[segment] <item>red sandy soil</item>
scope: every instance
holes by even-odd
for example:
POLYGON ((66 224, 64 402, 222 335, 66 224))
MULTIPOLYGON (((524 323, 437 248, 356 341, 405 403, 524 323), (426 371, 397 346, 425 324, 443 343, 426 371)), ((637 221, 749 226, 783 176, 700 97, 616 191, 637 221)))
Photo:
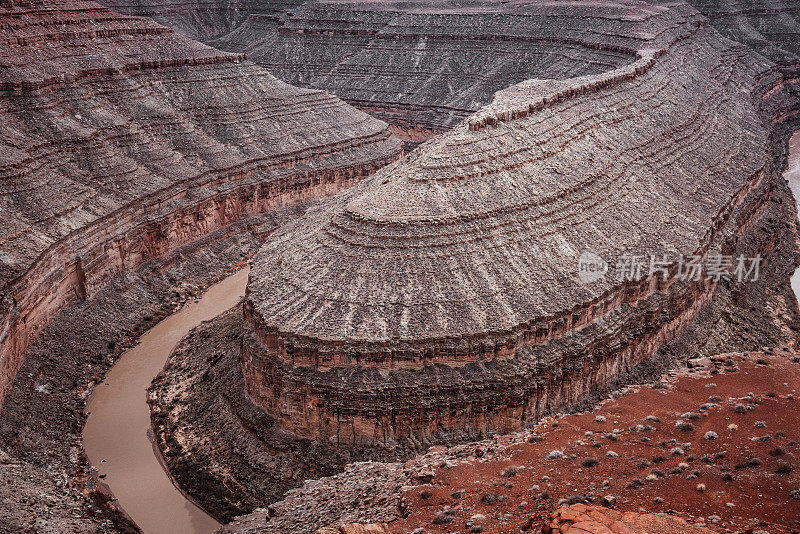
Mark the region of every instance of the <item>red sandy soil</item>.
POLYGON ((543 528, 544 534, 554 534, 558 533, 571 534, 715 534, 711 530, 704 527, 689 524, 682 519, 665 514, 640 514, 636 512, 620 512, 612 509, 582 504, 577 504, 559 509, 552 514, 552 522, 543 528))
POLYGON ((786 533, 800 530, 800 501, 789 494, 800 486, 800 404, 794 389, 800 385, 800 365, 796 353, 777 352, 729 355, 728 365, 718 360, 707 370, 678 372, 661 384, 629 387, 626 394, 603 402, 594 412, 544 419, 531 434, 497 438, 497 448, 505 450, 505 459, 475 460, 453 466, 440 466, 429 484, 405 490, 411 514, 388 525, 392 532, 410 532, 422 527, 429 533, 469 532, 472 525, 480 525, 485 533, 535 532, 545 524, 561 499, 583 494, 599 505, 606 494, 614 496, 616 510, 669 514, 717 531, 786 533), (553 449, 565 452, 563 459, 547 459, 553 449), (699 420, 680 419, 685 412, 699 413, 699 420), (686 420, 694 429, 680 430, 675 422, 686 420), (671 455, 673 447, 683 447, 685 455, 671 455), (487 494, 497 495, 499 502, 485 503, 487 494), (527 437, 538 434, 543 440, 528 444, 527 437), (646 478, 654 468, 661 470, 655 480, 646 478), (584 461, 593 457, 600 463, 590 468, 584 461), (683 462, 689 465, 676 474, 669 474, 683 462), (704 439, 708 430, 717 433, 717 439, 704 439), (605 436, 618 428, 616 442, 605 436), (650 425, 654 430, 635 430, 636 425, 650 425), (630 487, 634 478, 643 481, 640 487, 630 487), (744 465, 755 457, 761 465, 744 465), (737 413, 736 404, 742 404, 746 413, 737 413), (475 514, 485 515, 466 526, 475 514), (605 422, 595 421, 596 416, 605 416, 605 422), (767 435, 769 441, 752 441, 767 435), (618 453, 617 457, 606 456, 608 451, 618 453), (718 406, 700 407, 714 401, 718 406), (735 431, 727 428, 732 424, 739 426, 735 431), (645 419, 654 415, 660 422, 645 419), (761 420, 766 427, 755 426, 761 420))

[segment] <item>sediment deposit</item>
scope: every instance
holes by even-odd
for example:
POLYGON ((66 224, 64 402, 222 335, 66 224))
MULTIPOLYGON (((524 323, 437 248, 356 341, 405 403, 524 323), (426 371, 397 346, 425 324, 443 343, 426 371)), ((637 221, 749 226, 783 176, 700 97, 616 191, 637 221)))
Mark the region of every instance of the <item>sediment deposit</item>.
POLYGON ((190 40, 144 18, 119 15, 93 2, 53 2, 41 3, 2 3, 2 69, 0 73, 0 116, 4 124, 0 147, 0 208, 2 212, 0 284, 2 298, 0 348, 0 400, 5 396, 33 336, 64 306, 91 296, 115 275, 246 218, 287 204, 326 196, 350 184, 396 157, 399 148, 386 125, 320 91, 297 89, 283 83, 239 55, 224 53, 190 40))
MULTIPOLYGON (((612 8, 604 13, 614 24, 628 23, 627 34, 645 36, 620 67, 567 80, 528 80, 498 92, 490 103, 450 131, 425 143, 411 154, 327 202, 272 237, 254 258, 244 312, 252 331, 242 342, 241 359, 247 394, 288 432, 336 446, 404 447, 515 430, 559 409, 579 403, 649 358, 690 328, 719 293, 746 294, 753 286, 703 275, 694 280, 677 277, 678 258, 700 257, 705 265, 716 255, 759 257, 785 265, 785 255, 773 251, 795 241, 796 229, 774 222, 778 213, 795 215, 781 178, 787 138, 798 106, 779 67, 747 48, 723 39, 690 6, 632 6, 624 19, 612 8), (623 255, 672 259, 665 275, 629 280, 613 270, 623 255), (612 262, 607 276, 587 284, 578 277, 578 258, 588 250, 612 262)), ((785 325, 797 320, 793 302, 787 319, 772 318, 774 343, 795 337, 785 325)))

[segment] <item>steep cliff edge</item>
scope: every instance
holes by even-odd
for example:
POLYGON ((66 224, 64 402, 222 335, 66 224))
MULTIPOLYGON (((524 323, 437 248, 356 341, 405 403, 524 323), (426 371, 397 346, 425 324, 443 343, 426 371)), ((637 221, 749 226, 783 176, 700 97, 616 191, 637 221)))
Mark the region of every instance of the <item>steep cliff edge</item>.
POLYGON ((4 125, 0 145, 0 207, 2 211, 0 285, 2 296, 0 347, 0 399, 4 398, 31 338, 65 305, 91 296, 115 275, 249 216, 296 202, 326 196, 361 178, 396 157, 400 148, 386 125, 320 91, 299 89, 286 85, 239 55, 223 53, 188 39, 146 19, 119 15, 93 2, 2 3, 1 12, 2 67, 0 71, 0 116, 4 125))
MULTIPOLYGON (((760 230, 780 210, 787 116, 799 106, 785 88, 782 74, 769 60, 723 39, 687 6, 648 17, 636 11, 628 31, 651 35, 624 66, 568 80, 529 80, 496 93, 492 102, 462 123, 282 229, 254 256, 244 309, 252 331, 242 342, 242 368, 248 396, 290 432, 334 445, 363 445, 390 448, 515 430, 565 406, 574 405, 626 373, 677 338, 721 291, 749 292, 753 281, 734 274, 736 263, 755 257, 778 261, 787 275, 796 260, 772 252, 795 239, 791 229, 766 235, 760 230), (587 281, 578 268, 586 255, 607 263, 608 273, 587 281), (729 261, 727 273, 713 274, 714 257, 729 261), (706 270, 686 277, 689 257, 706 270), (641 262, 629 273, 625 257, 641 262)), ((791 303, 787 322, 775 320, 773 343, 790 340, 798 309, 791 303)), ((613 19, 615 11, 595 10, 613 19)))
POLYGON ((268 504, 282 489, 337 469, 350 459, 404 458, 435 443, 462 442, 531 425, 547 414, 587 405, 616 385, 641 379, 654 359, 658 367, 693 355, 785 344, 797 338, 798 309, 787 280, 798 262, 796 212, 791 193, 782 178, 788 135, 797 125, 798 102, 784 69, 767 59, 722 37, 683 3, 674 11, 650 5, 661 16, 631 18, 627 31, 650 36, 620 67, 568 80, 527 80, 496 93, 492 103, 356 187, 327 201, 275 235, 254 259, 244 325, 233 313, 198 329, 187 338, 153 388, 153 421, 173 472, 194 493, 225 513, 268 504), (586 282, 579 277, 579 257, 588 250, 612 261, 624 254, 673 258, 665 281, 661 275, 621 281, 612 262, 605 278, 586 282), (763 259, 759 280, 679 279, 677 259, 696 257, 707 267, 714 254, 763 259))

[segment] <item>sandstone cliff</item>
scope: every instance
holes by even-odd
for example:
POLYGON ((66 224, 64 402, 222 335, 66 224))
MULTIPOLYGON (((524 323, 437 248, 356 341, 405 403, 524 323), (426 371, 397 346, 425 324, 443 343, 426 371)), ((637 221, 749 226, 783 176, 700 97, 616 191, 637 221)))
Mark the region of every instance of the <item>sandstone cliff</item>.
POLYGON ((0 292, 2 299, 0 342, 0 400, 4 397, 32 337, 62 306, 93 294, 115 275, 246 217, 292 203, 328 195, 391 161, 400 150, 386 125, 320 91, 292 88, 236 54, 224 53, 190 40, 144 18, 118 15, 94 2, 4 2, 0 8, 1 37, 0 109, 3 126, 0 142, 0 208, 4 223, 0 231, 0 292))
MULTIPOLYGON (((242 364, 248 395, 286 429, 299 435, 335 444, 393 447, 406 442, 417 445, 469 434, 512 431, 562 407, 577 403, 649 357, 684 331, 714 298, 719 286, 746 293, 748 284, 706 276, 680 280, 678 258, 698 257, 706 266, 715 254, 770 257, 778 244, 794 235, 763 237, 759 228, 769 218, 775 190, 786 187, 781 178, 787 132, 798 109, 780 69, 767 59, 720 37, 695 10, 681 4, 669 10, 644 5, 622 17, 613 7, 599 12, 617 24, 627 23, 626 35, 647 36, 619 67, 566 80, 528 80, 496 93, 492 102, 458 125, 277 233, 254 258, 244 311, 253 331, 242 343, 242 364), (626 279, 613 269, 624 255, 671 260, 664 275, 626 279), (587 250, 611 261, 612 270, 600 280, 584 284, 578 273, 579 259, 587 250)), ((576 14, 565 9, 561 15, 573 23, 576 14)))

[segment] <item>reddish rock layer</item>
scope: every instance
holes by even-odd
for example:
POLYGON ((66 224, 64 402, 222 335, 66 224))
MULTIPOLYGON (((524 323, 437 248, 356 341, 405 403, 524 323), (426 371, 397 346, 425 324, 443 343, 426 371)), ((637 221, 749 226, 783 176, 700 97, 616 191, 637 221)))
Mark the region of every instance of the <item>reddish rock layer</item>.
MULTIPOLYGON (((334 528, 341 524, 387 522, 390 533, 405 534, 421 528, 431 534, 459 532, 513 533, 534 532, 553 523, 553 510, 569 501, 586 500, 596 507, 605 499, 615 509, 602 514, 656 534, 665 530, 648 530, 680 525, 678 532, 697 531, 786 533, 800 529, 800 416, 796 387, 800 380, 800 357, 794 352, 721 354, 698 370, 674 372, 653 384, 626 388, 601 403, 592 412, 545 418, 530 431, 450 448, 437 447, 405 463, 362 463, 349 465, 340 475, 307 482, 268 509, 238 518, 221 530, 230 533, 312 532, 323 526, 334 528)), ((559 525, 569 525, 581 516, 562 509, 555 514, 559 525)))
POLYGON ((288 86, 237 55, 222 53, 142 18, 121 16, 93 2, 55 2, 4 3, 0 10, 1 25, 0 114, 4 126, 0 142, 0 205, 4 222, 0 235, 0 292, 3 298, 0 350, 0 395, 2 399, 30 341, 51 316, 68 303, 88 297, 118 273, 254 214, 295 202, 329 195, 392 160, 400 150, 388 127, 327 94, 288 86))

